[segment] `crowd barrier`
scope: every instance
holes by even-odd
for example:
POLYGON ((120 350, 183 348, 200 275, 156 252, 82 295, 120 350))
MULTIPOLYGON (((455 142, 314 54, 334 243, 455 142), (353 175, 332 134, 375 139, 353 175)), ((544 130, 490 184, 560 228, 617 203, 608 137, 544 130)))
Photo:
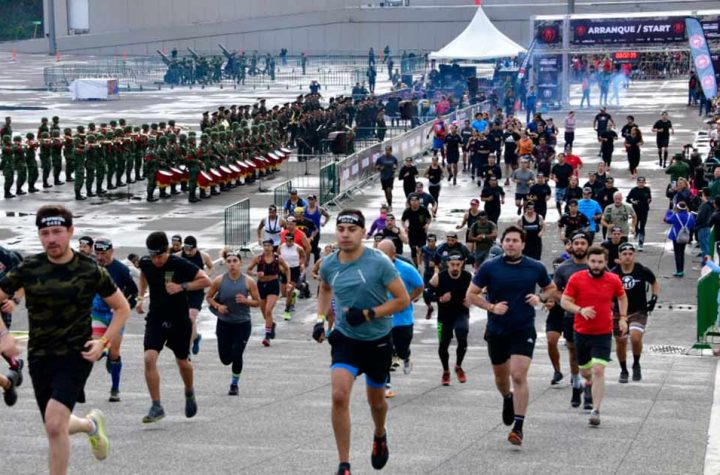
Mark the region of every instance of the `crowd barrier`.
POLYGON ((251 236, 250 207, 250 199, 246 198, 225 208, 224 215, 224 241, 226 246, 243 248, 249 245, 251 236))

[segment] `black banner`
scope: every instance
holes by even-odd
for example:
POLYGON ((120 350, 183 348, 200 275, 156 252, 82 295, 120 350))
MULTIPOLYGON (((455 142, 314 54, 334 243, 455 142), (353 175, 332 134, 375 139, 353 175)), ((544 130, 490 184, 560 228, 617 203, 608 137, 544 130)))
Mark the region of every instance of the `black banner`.
POLYGON ((552 45, 562 43, 562 21, 558 20, 554 20, 552 21, 538 21, 535 26, 536 32, 535 38, 540 45, 545 44, 552 45))
POLYGON ((543 102, 547 103, 560 102, 561 87, 560 89, 562 63, 562 55, 535 55, 535 68, 537 81, 538 99, 543 102))
POLYGON ((665 18, 636 18, 614 19, 574 19, 570 21, 571 39, 572 44, 592 45, 597 44, 625 44, 629 43, 642 44, 662 43, 686 41, 684 17, 667 17, 665 18))
POLYGON ((720 39, 720 17, 718 16, 710 17, 712 16, 702 16, 704 17, 699 17, 705 36, 707 40, 715 40, 720 39))

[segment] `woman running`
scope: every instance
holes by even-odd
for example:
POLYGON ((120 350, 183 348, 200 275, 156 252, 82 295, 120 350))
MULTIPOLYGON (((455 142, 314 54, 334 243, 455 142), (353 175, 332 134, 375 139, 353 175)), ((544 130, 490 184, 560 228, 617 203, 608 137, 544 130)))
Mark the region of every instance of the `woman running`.
POLYGON ((261 343, 265 346, 270 346, 270 340, 275 338, 275 323, 273 319, 273 311, 280 294, 280 286, 279 277, 281 272, 289 278, 289 268, 284 260, 277 254, 273 250, 273 243, 272 239, 263 240, 263 253, 253 258, 250 263, 247 270, 248 274, 257 276, 258 282, 258 288, 260 303, 260 309, 265 321, 265 336, 261 343))
POLYGON ((523 254, 537 260, 541 260, 542 252, 542 237, 544 233, 545 225, 544 218, 535 212, 535 205, 533 201, 526 201, 524 213, 518 221, 517 226, 523 228, 526 234, 525 247, 523 254))
POLYGON ((632 178, 635 179, 637 175, 637 170, 641 157, 640 158, 641 153, 640 146, 644 144, 642 136, 639 128, 633 127, 630 132, 630 135, 626 137, 625 144, 630 173, 632 178))
POLYGON ((260 307, 260 300, 257 285, 253 279, 241 273, 242 264, 241 251, 237 250, 224 251, 223 255, 227 269, 226 273, 214 279, 206 298, 212 313, 218 317, 216 328, 218 351, 220 359, 223 365, 231 365, 232 376, 228 395, 238 395, 238 384, 243 365, 243 354, 251 332, 251 322, 250 307, 260 307))

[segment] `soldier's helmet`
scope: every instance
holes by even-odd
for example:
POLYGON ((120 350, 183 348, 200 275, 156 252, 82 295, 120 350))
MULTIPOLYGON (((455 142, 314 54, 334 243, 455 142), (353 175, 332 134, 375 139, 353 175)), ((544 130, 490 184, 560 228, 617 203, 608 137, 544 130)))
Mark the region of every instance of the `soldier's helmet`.
POLYGON ((64 134, 67 135, 73 134, 72 133, 72 129, 67 127, 64 130, 64 134))
POLYGON ((79 137, 75 137, 73 140, 74 145, 79 145, 81 143, 81 139, 79 137))
POLYGON ((59 117, 57 116, 53 116, 52 118, 52 122, 54 123, 58 123, 59 121, 59 117))
POLYGON ((150 127, 149 126, 147 123, 143 123, 141 126, 142 130, 146 131, 149 130, 150 127))
POLYGON ((206 141, 210 138, 208 134, 207 133, 203 133, 201 136, 201 139, 202 141, 206 141))
POLYGON ((33 140, 35 137, 33 133, 29 132, 26 135, 26 139, 29 140, 33 140))
POLYGON ((52 132, 52 137, 56 137, 54 138, 60 137, 60 131, 58 129, 54 129, 52 132))
POLYGON ((133 130, 132 126, 126 125, 128 126, 125 126, 123 130, 124 130, 125 133, 129 133, 128 134, 133 132, 133 130))
POLYGON ((121 137, 123 134, 123 129, 122 129, 119 128, 114 131, 114 135, 117 137, 121 137))
POLYGON ((113 139, 114 138, 114 134, 111 132, 109 132, 105 134, 105 138, 109 140, 113 139))
POLYGON ((179 141, 182 142, 186 142, 188 137, 186 134, 180 134, 179 137, 179 141))
POLYGON ((22 137, 18 135, 16 136, 14 136, 13 141, 19 143, 23 142, 22 141, 22 137))
POLYGON ((172 127, 174 127, 176 123, 175 120, 168 120, 168 125, 172 127))
POLYGON ((110 122, 110 126, 113 127, 117 127, 117 121, 115 120, 111 120, 110 122))
POLYGON ((7 144, 11 143, 12 139, 11 136, 7 135, 6 135, 2 137, 2 142, 7 144))
POLYGON ((46 117, 42 117, 41 119, 41 123, 46 124, 48 122, 48 118, 46 117))
POLYGON ((158 126, 162 129, 166 128, 166 122, 159 122, 158 126))
POLYGON ((126 120, 123 118, 122 118, 118 120, 118 124, 123 127, 127 126, 126 125, 126 120))
POLYGON ((158 140, 158 143, 161 145, 166 145, 167 143, 167 137, 165 136, 160 136, 158 140))
POLYGON ((83 132, 84 134, 85 130, 84 126, 80 125, 78 126, 77 127, 77 132, 82 134, 83 132))
POLYGON ((132 131, 136 133, 140 132, 141 128, 136 126, 134 127, 133 127, 132 131))
POLYGON ((91 130, 95 130, 96 128, 96 126, 94 122, 90 122, 88 125, 88 129, 91 130))
POLYGON ((167 137, 168 141, 173 142, 175 141, 177 137, 176 136, 174 133, 170 133, 166 135, 168 136, 167 137))
MULTIPOLYGON (((40 136, 42 139, 46 139, 50 138, 50 134, 47 132, 42 132, 40 136)), ((53 134, 53 136, 57 136, 57 131, 54 131, 53 134)))
POLYGON ((150 127, 153 130, 157 130, 158 128, 158 124, 156 123, 152 123, 151 122, 150 127))

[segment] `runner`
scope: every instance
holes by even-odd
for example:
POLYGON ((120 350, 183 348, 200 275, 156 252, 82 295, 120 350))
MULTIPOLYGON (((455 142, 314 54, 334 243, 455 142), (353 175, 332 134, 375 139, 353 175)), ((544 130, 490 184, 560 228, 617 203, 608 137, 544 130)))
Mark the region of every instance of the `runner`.
POLYGON ((467 379, 462 365, 467 349, 467 342, 469 331, 469 311, 466 296, 472 277, 470 273, 464 270, 464 257, 458 254, 452 254, 448 259, 448 268, 441 272, 439 267, 435 267, 435 272, 429 283, 438 297, 438 320, 437 327, 439 344, 438 353, 443 369, 441 383, 444 387, 450 385, 449 348, 454 332, 457 342, 455 372, 460 383, 465 383, 467 379))
POLYGON ((534 293, 537 284, 545 295, 551 295, 555 287, 542 263, 524 256, 525 234, 521 228, 510 226, 502 234, 501 242, 504 256, 490 260, 483 264, 473 278, 467 293, 467 302, 488 311, 488 320, 485 336, 495 378, 496 387, 503 397, 503 422, 508 425, 515 424, 507 440, 514 445, 523 445, 523 428, 529 397, 527 378, 537 336, 534 324, 536 307, 540 302, 540 297, 534 293))
POLYGON ((637 250, 642 252, 645 239, 645 228, 647 221, 652 200, 651 190, 646 185, 646 178, 641 176, 637 178, 637 186, 631 189, 626 198, 626 202, 630 203, 636 215, 636 220, 634 232, 637 238, 638 242, 637 250))
POLYGON ((479 200, 474 198, 470 202, 470 207, 463 217, 461 224, 456 226, 456 230, 460 230, 467 225, 466 236, 465 234, 466 245, 468 249, 472 252, 474 251, 474 242, 469 239, 469 231, 474 223, 478 218, 480 213, 479 204, 480 204, 479 200))
MULTIPOLYGON (((439 201, 439 195, 441 190, 443 174, 443 167, 439 164, 437 155, 432 155, 431 164, 426 170, 423 176, 428 179, 428 190, 434 201, 432 211, 434 217, 435 215, 439 201)), ((413 197, 412 193, 408 198, 413 197)))
POLYGON ((206 297, 211 312, 217 316, 216 332, 219 358, 224 366, 231 365, 231 381, 228 395, 238 395, 239 391, 238 383, 243 367, 243 354, 251 333, 251 322, 250 307, 259 307, 261 303, 257 285, 253 279, 241 273, 242 265, 241 250, 224 250, 222 256, 228 271, 214 279, 206 297))
POLYGON ((528 257, 540 261, 542 256, 542 239, 545 229, 545 222, 542 216, 535 212, 535 206, 534 201, 530 200, 525 203, 525 212, 518 221, 516 225, 524 230, 526 239, 524 253, 528 257))
POLYGON ((319 205, 317 195, 312 194, 307 197, 307 205, 304 210, 304 219, 310 221, 314 224, 317 231, 311 241, 311 251, 316 263, 320 258, 320 250, 319 245, 321 234, 321 228, 325 226, 330 219, 330 215, 326 209, 319 205))
POLYGON ((335 299, 337 312, 333 329, 328 339, 332 349, 332 420, 339 460, 338 474, 350 475, 350 438, 351 424, 349 406, 352 388, 355 378, 362 373, 366 373, 367 397, 374 421, 374 437, 371 461, 373 468, 378 470, 384 467, 389 457, 385 424, 387 410, 384 389, 389 373, 392 355, 391 342, 392 315, 399 312, 410 304, 410 299, 394 265, 379 251, 365 248, 362 244, 366 221, 360 210, 346 209, 339 213, 336 222, 336 237, 340 250, 323 260, 320 271, 321 280, 318 301, 319 322, 315 327, 320 327, 331 307, 331 297, 335 299), (393 299, 388 299, 388 293, 392 295, 393 299))
POLYGON ((496 223, 492 222, 485 211, 481 211, 478 218, 469 230, 470 239, 474 244, 474 257, 473 268, 476 269, 488 258, 490 250, 498 236, 498 228, 496 223))
POLYGON ((205 272, 187 260, 170 253, 167 235, 163 232, 153 232, 145 239, 149 255, 141 258, 140 264, 141 272, 139 297, 136 310, 139 315, 144 313, 143 299, 148 288, 150 295, 150 306, 146 321, 144 340, 145 379, 152 402, 149 412, 143 419, 143 423, 154 423, 165 417, 165 412, 160 400, 160 377, 157 364, 160 351, 166 346, 173 351, 185 388, 185 416, 191 418, 198 412, 193 385, 193 367, 189 358, 192 323, 189 313, 189 291, 202 290, 212 284, 205 272))
POLYGON ((562 215, 562 216, 558 222, 558 228, 560 235, 560 239, 564 242, 568 242, 572 236, 579 232, 586 232, 590 227, 590 223, 587 217, 578 211, 578 200, 570 200, 568 203, 568 212, 562 215))
POLYGON ((462 148, 463 172, 466 172, 468 169, 468 155, 469 147, 468 149, 469 142, 473 134, 473 129, 470 124, 470 119, 465 119, 464 123, 464 127, 460 130, 460 134, 462 138, 462 148))
POLYGON ((92 257, 93 255, 93 238, 89 236, 84 236, 78 239, 78 251, 84 255, 92 257))
MULTIPOLYGON (((7 354, 2 353, 2 357, 8 362, 10 371, 9 378, 16 382, 6 388, 6 393, 11 399, 14 392, 14 387, 18 387, 22 385, 24 379, 22 371, 24 367, 24 360, 7 354)), ((0 281, 9 272, 21 264, 23 259, 21 255, 17 252, 0 246, 0 281)), ((12 323, 12 314, 17 306, 21 303, 24 293, 21 288, 14 295, 3 302, 0 300, 0 315, 6 329, 10 330, 12 323)))
POLYGON ((277 208, 273 203, 268 208, 268 216, 261 219, 257 229, 257 237, 259 245, 263 245, 263 241, 270 240, 273 242, 273 248, 276 252, 281 242, 280 234, 282 229, 286 225, 285 220, 278 215, 277 208))
MULTIPOLYGON (((70 244, 74 231, 72 213, 62 205, 46 205, 37 210, 35 222, 44 252, 27 257, 21 265, 7 273, 0 281, 0 302, 13 296, 20 288, 24 289, 27 302, 29 326, 28 355, 29 369, 36 401, 45 425, 49 445, 48 470, 49 474, 66 474, 68 468, 70 453, 70 435, 81 432, 88 434, 93 454, 97 460, 104 460, 108 456, 109 444, 105 433, 103 412, 98 409, 91 410, 86 417, 80 418, 72 414, 75 404, 85 402, 84 386, 91 372, 93 363, 99 359, 104 349, 116 340, 130 312, 127 302, 106 271, 93 260, 72 250, 70 244), (114 317, 104 337, 97 340, 92 339, 90 310, 93 298, 98 292, 113 309, 114 317)), ((0 323, 0 351, 13 358, 19 355, 13 336, 9 334, 4 325, 0 323)), ((6 390, 7 382, 0 381, 6 390)))
POLYGON ((174 254, 176 254, 182 251, 183 249, 183 243, 182 236, 178 234, 176 234, 171 237, 171 247, 170 252, 174 254))
POLYGON ((497 177, 493 176, 490 176, 482 190, 480 198, 484 203, 484 210, 487 214, 489 219, 494 222, 497 223, 501 214, 501 208, 505 203, 505 192, 502 187, 499 186, 497 177))
POLYGON ((433 154, 438 152, 442 155, 443 168, 445 165, 445 151, 444 146, 447 133, 447 126, 441 114, 438 114, 431 126, 430 131, 427 136, 426 140, 430 139, 430 132, 433 136, 432 147, 433 154))
POLYGON ((375 163, 375 167, 380 173, 381 186, 385 194, 386 200, 389 207, 392 208, 392 190, 394 185, 395 171, 398 167, 398 160, 392 153, 392 147, 388 145, 385 148, 385 154, 378 157, 375 163))
POLYGON ((521 215, 522 207, 528 195, 530 188, 530 182, 535 179, 535 173, 529 169, 529 161, 526 159, 520 159, 520 168, 513 171, 511 178, 516 185, 515 196, 515 204, 517 208, 517 215, 521 215))
MULTIPOLYGON (((394 244, 389 240, 383 240, 377 248, 390 258, 399 274, 410 297, 410 304, 399 312, 393 314, 392 335, 392 342, 395 355, 403 362, 403 372, 407 375, 411 374, 412 368, 410 345, 412 341, 414 325, 413 306, 412 302, 418 298, 423 292, 424 287, 423 280, 416 268, 396 256, 394 244)), ((392 387, 389 374, 384 397, 393 398, 396 394, 392 387)))
MULTIPOLYGON (((553 377, 550 383, 552 385, 557 385, 563 380, 564 376, 561 370, 560 355, 558 345, 559 339, 563 332, 565 312, 560 305, 559 299, 552 295, 545 299, 544 308, 548 313, 545 326, 548 345, 548 355, 554 370, 553 377)), ((562 258, 556 258, 553 262, 554 272, 564 262, 562 258)))
POLYGON ((527 199, 534 201, 535 212, 545 219, 547 212, 547 203, 550 199, 552 195, 552 191, 550 187, 546 182, 546 176, 542 173, 537 173, 536 182, 530 186, 527 199))
POLYGON ((293 234, 287 234, 283 243, 279 248, 279 254, 289 269, 289 272, 285 274, 280 274, 281 289, 282 295, 286 296, 286 304, 283 316, 286 321, 292 320, 292 313, 295 309, 295 302, 297 298, 296 287, 305 268, 305 252, 301 246, 295 244, 295 238, 293 234))
POLYGON ((435 234, 428 234, 427 243, 421 250, 421 254, 423 261, 423 281, 424 285, 423 300, 427 307, 425 319, 429 320, 432 316, 434 309, 431 303, 437 299, 436 298, 433 288, 429 285, 430 280, 434 274, 434 269, 436 265, 434 260, 437 249, 437 238, 435 234))
MULTIPOLYGON (((418 197, 414 195, 409 198, 410 206, 404 210, 401 218, 405 233, 407 234, 411 251, 411 256, 415 266, 419 268, 421 260, 420 253, 421 248, 426 244, 427 236, 427 232, 432 221, 432 217, 429 211, 420 205, 418 197)), ((392 261, 393 256, 390 256, 392 261)))
MULTIPOLYGON (((642 377, 640 362, 643 346, 643 338, 647 323, 649 313, 653 311, 659 296, 660 286, 654 274, 650 269, 635 261, 635 246, 630 243, 622 243, 620 247, 619 265, 612 268, 611 272, 619 276, 627 296, 627 321, 633 356, 632 381, 640 381, 642 377), (650 286, 652 296, 648 302, 647 291, 650 286)), ((616 352, 621 369, 619 383, 627 383, 629 375, 627 368, 626 357, 628 334, 622 335, 619 330, 617 311, 615 311, 613 332, 615 336, 616 352)))
MULTIPOLYGON (((569 248, 570 258, 558 266, 554 273, 553 280, 557 290, 552 299, 559 308, 562 294, 571 276, 575 273, 587 269, 587 251, 590 244, 589 237, 584 233, 576 233, 571 239, 569 248)), ((565 311, 561 327, 553 326, 553 332, 562 333, 565 339, 571 375, 571 384, 572 390, 571 407, 579 407, 581 403, 581 395, 583 395, 583 385, 579 374, 574 341, 574 314, 565 311)), ((590 390, 585 392, 586 407, 592 406, 590 390)), ((558 376, 554 375, 553 379, 559 381, 558 376)), ((550 346, 550 336, 547 342, 550 346)))
POLYGON ((263 253, 253 258, 248 266, 247 271, 249 275, 255 275, 258 280, 257 284, 260 302, 260 309, 265 322, 265 335, 262 343, 265 347, 270 346, 270 340, 275 338, 275 331, 276 325, 273 318, 273 311, 280 295, 280 276, 284 274, 287 281, 291 281, 290 271, 286 262, 274 250, 274 243, 272 239, 268 239, 263 242, 263 253))
POLYGON ((656 141, 658 152, 659 164, 662 168, 666 168, 667 164, 670 135, 674 135, 674 129, 671 122, 668 118, 668 112, 663 111, 660 118, 653 126, 652 132, 656 134, 656 141))
MULTIPOLYGON (((559 215, 562 215, 562 205, 566 200, 566 192, 569 186, 570 180, 574 173, 573 167, 565 162, 565 155, 561 152, 557 157, 557 163, 553 166, 552 166, 550 178, 555 181, 556 185, 555 193, 556 207, 559 215)), ((567 198, 568 202, 571 198, 567 198)))
MULTIPOLYGON (((205 271, 207 275, 211 274, 213 269, 213 264, 209 254, 198 250, 196 237, 192 236, 186 236, 183 243, 183 249, 177 256, 185 259, 191 262, 199 269, 205 271)), ((202 307, 202 302, 205 296, 204 292, 201 288, 200 290, 187 292, 187 296, 189 305, 190 318, 192 322, 192 336, 190 342, 192 346, 191 353, 196 356, 199 352, 200 343, 202 339, 202 335, 197 333, 197 321, 199 313, 202 307)))
POLYGON ((619 328, 621 336, 626 334, 628 329, 627 314, 628 300, 618 275, 606 272, 607 260, 607 252, 601 247, 591 247, 588 251, 588 270, 575 273, 570 278, 562 295, 561 304, 565 310, 574 314, 574 340, 578 364, 585 382, 585 387, 591 390, 591 403, 584 408, 592 407, 589 422, 591 426, 600 426, 600 411, 605 389, 605 368, 610 360, 613 327, 612 314, 613 299, 617 297, 619 308, 619 328))
POLYGON ((446 155, 447 159, 448 181, 453 180, 453 185, 457 185, 458 165, 460 154, 460 147, 463 145, 464 141, 463 137, 459 134, 457 125, 452 124, 450 128, 450 132, 445 139, 446 155))
MULTIPOLYGON (((113 244, 108 238, 98 238, 93 245, 97 263, 105 268, 118 288, 126 298, 131 309, 137 304, 138 288, 130 273, 129 268, 114 258, 113 244)), ((120 350, 124 328, 120 329, 118 337, 114 339, 109 348, 105 367, 111 376, 111 386, 109 402, 120 402, 119 387, 122 365, 120 350)), ((113 319, 113 313, 112 309, 99 294, 94 296, 91 314, 92 318, 92 336, 97 339, 102 338, 105 334, 113 319)))

